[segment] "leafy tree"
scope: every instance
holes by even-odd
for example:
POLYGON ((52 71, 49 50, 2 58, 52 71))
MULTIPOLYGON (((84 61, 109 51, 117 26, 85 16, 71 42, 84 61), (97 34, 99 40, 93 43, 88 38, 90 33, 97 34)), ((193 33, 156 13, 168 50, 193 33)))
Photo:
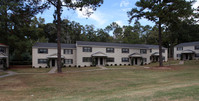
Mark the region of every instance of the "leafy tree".
MULTIPOLYGON (((70 9, 75 9, 80 8, 80 10, 81 10, 86 7, 86 8, 94 10, 96 10, 96 8, 100 6, 103 2, 103 0, 76 0, 77 1, 69 0, 62 0, 65 2, 63 2, 60 0, 46 0, 55 7, 56 7, 56 10, 54 16, 56 22, 57 28, 57 48, 58 56, 57 63, 58 73, 61 73, 62 72, 61 67, 61 47, 60 40, 61 36, 60 38, 61 30, 61 15, 63 10, 61 9, 64 7, 66 7, 70 9)), ((90 16, 88 15, 92 14, 92 12, 87 12, 86 15, 90 16)))
POLYGON ((130 22, 135 18, 138 20, 142 18, 145 18, 149 20, 157 23, 158 24, 159 34, 159 56, 160 60, 159 62, 159 66, 163 66, 162 51, 162 24, 169 25, 169 24, 182 19, 188 17, 193 14, 193 9, 191 8, 191 4, 195 1, 177 0, 141 0, 136 2, 136 6, 139 8, 134 8, 130 11, 128 13, 129 19, 130 17, 129 22, 130 22))

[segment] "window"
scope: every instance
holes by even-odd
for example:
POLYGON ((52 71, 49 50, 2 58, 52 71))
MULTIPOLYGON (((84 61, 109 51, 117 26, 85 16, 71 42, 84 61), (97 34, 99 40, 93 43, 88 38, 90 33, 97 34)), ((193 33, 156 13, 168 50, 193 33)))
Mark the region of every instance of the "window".
POLYGON ((39 50, 38 48, 38 53, 48 53, 48 49, 46 49, 40 48, 39 50))
POLYGON ((199 45, 197 46, 195 46, 195 50, 199 50, 199 45))
POLYGON ((195 57, 199 57, 199 53, 197 53, 196 52, 195 57))
POLYGON ((162 49, 162 53, 165 53, 165 49, 162 49))
POLYGON ((152 53, 152 49, 150 49, 150 53, 152 53))
POLYGON ((107 57, 106 62, 114 62, 114 58, 108 58, 107 57))
POLYGON ((109 53, 114 53, 114 48, 106 48, 106 52, 109 53))
POLYGON ((6 53, 6 48, 4 47, 0 47, 0 52, 5 53, 6 53))
POLYGON ((129 49, 127 48, 122 48, 122 53, 129 53, 129 49))
POLYGON ((38 64, 46 64, 47 63, 47 59, 38 59, 38 64))
POLYGON ((0 60, 0 65, 4 64, 3 63, 3 60, 1 58, 0 60))
POLYGON ((83 47, 83 52, 92 52, 92 47, 83 47))
POLYGON ((177 57, 181 57, 181 54, 177 54, 177 57))
POLYGON ((147 62, 147 58, 143 58, 143 62, 147 62))
POLYGON ((73 54, 73 50, 71 49, 64 49, 64 54, 73 54))
POLYGON ((73 64, 73 59, 65 59, 64 63, 67 64, 73 64))
POLYGON ((91 57, 83 57, 83 62, 91 62, 91 57))
POLYGON ((177 51, 183 50, 183 47, 177 47, 177 51))
POLYGON ((140 54, 147 54, 147 50, 145 49, 140 49, 140 54))
POLYGON ((129 58, 122 58, 122 62, 129 62, 129 58))
POLYGON ((162 60, 165 61, 165 57, 163 55, 162 60))

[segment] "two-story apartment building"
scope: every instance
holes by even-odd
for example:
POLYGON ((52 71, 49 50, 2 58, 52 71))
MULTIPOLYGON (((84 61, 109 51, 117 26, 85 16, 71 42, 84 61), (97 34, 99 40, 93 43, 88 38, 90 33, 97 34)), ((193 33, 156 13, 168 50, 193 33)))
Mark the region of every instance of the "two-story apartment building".
POLYGON ((9 67, 9 47, 7 45, 0 43, 0 69, 2 69, 6 67, 9 67))
POLYGON ((174 47, 174 59, 177 60, 188 60, 199 59, 199 41, 197 42, 193 42, 183 43, 179 44, 174 47))
MULTIPOLYGON (((62 48, 61 52, 62 54, 63 64, 66 66, 74 66, 81 67, 99 65, 133 65, 150 64, 148 63, 159 61, 159 49, 158 45, 154 45, 136 44, 131 44, 113 43, 99 42, 95 42, 77 41, 76 44, 61 44, 62 48)), ((33 47, 32 51, 32 55, 33 59, 32 59, 34 68, 35 67, 45 67, 47 66, 52 67, 56 66, 57 56, 57 44, 55 43, 36 43, 33 47)), ((167 55, 167 48, 163 48, 163 60, 166 61, 168 60, 167 55)))

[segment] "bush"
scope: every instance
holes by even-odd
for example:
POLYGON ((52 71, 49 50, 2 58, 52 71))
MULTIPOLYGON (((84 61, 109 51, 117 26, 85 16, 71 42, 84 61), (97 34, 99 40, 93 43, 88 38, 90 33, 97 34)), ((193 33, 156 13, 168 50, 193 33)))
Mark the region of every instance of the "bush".
POLYGON ((126 64, 123 65, 126 66, 126 64))
POLYGON ((82 66, 78 65, 79 68, 82 66))
POLYGON ((117 66, 117 64, 114 65, 117 66))
POLYGON ((106 64, 106 66, 109 66, 109 64, 106 64))
POLYGON ((76 65, 73 67, 78 67, 76 65))
POLYGON ((109 66, 114 66, 112 64, 109 66))
POLYGON ((122 66, 122 64, 119 65, 122 66))
POLYGON ((71 65, 68 66, 71 67, 71 65))
POLYGON ((35 66, 32 66, 32 68, 35 68, 35 66))
POLYGON ((130 64, 127 65, 130 66, 130 64))
POLYGON ((39 68, 42 68, 40 65, 39 68))
POLYGON ((87 67, 85 64, 84 67, 87 67))

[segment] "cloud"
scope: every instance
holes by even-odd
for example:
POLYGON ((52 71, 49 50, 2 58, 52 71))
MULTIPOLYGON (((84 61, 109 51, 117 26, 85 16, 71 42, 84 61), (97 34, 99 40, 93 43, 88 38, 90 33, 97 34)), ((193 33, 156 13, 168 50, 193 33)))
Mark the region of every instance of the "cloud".
POLYGON ((126 7, 130 4, 128 0, 122 0, 120 4, 120 7, 126 7))
POLYGON ((199 0, 197 0, 193 5, 193 6, 191 7, 196 8, 199 6, 199 0))
POLYGON ((115 21, 118 25, 122 27, 124 25, 122 21, 120 20, 116 21, 115 21))
POLYGON ((98 25, 102 25, 106 23, 107 22, 105 18, 105 15, 102 13, 98 11, 97 13, 97 11, 95 12, 93 10, 85 7, 80 11, 80 9, 77 9, 76 12, 78 16, 78 18, 86 18, 91 19, 97 22, 98 25), (88 12, 94 12, 94 13, 89 16, 90 17, 87 16, 88 12))

